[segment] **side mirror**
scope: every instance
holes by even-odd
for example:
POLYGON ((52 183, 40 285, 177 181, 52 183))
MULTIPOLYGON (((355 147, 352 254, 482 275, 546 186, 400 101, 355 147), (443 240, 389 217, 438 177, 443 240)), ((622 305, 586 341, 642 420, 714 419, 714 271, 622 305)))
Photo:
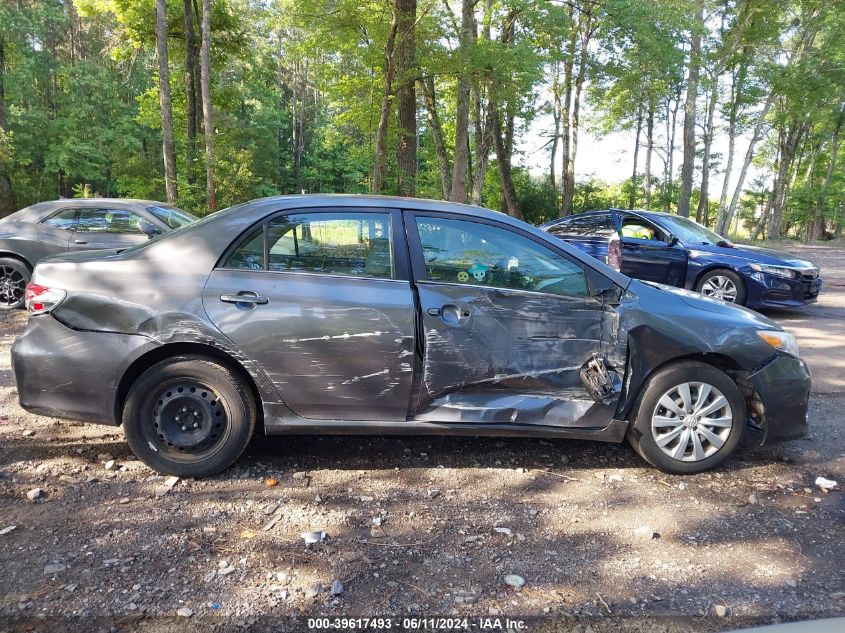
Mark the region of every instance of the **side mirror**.
POLYGON ((679 243, 680 241, 678 237, 670 233, 668 243, 670 247, 675 245, 679 243))
POLYGON ((161 233, 161 230, 146 219, 140 219, 137 223, 137 228, 149 238, 151 238, 161 233))

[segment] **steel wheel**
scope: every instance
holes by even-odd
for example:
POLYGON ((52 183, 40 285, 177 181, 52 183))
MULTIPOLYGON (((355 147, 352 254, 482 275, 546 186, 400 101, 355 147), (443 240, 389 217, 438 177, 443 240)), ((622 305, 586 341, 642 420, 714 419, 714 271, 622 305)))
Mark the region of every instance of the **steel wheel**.
POLYGON ((192 461, 198 458, 214 454, 225 441, 228 433, 228 416, 219 395, 207 385, 191 380, 182 379, 168 382, 159 388, 152 399, 153 405, 151 425, 151 432, 146 434, 160 452, 168 458, 178 461, 187 457, 192 461))
POLYGON ((651 430, 654 441, 663 453, 676 460, 686 462, 695 462, 703 460, 717 453, 725 444, 733 429, 733 411, 728 400, 722 392, 714 386, 704 382, 683 382, 665 392, 658 400, 651 417, 651 430))
POLYGON ((25 288, 27 281, 18 269, 8 265, 2 265, 0 268, 0 304, 5 307, 14 307, 19 305, 23 302, 25 288))
POLYGON ((736 302, 738 291, 737 287, 733 280, 726 276, 722 275, 713 275, 704 281, 700 289, 701 294, 728 302, 736 302))

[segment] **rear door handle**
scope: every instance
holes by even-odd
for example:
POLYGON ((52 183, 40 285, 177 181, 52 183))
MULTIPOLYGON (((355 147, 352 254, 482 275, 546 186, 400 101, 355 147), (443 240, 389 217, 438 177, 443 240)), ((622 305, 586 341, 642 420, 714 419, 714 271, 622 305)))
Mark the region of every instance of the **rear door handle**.
POLYGON ((239 304, 262 305, 269 303, 269 299, 266 297, 260 296, 253 292, 249 291, 246 291, 241 293, 232 295, 233 294, 225 294, 220 296, 220 300, 224 302, 239 304))
POLYGON ((76 239, 75 238, 74 243, 79 244, 86 244, 89 242, 86 240, 76 239))

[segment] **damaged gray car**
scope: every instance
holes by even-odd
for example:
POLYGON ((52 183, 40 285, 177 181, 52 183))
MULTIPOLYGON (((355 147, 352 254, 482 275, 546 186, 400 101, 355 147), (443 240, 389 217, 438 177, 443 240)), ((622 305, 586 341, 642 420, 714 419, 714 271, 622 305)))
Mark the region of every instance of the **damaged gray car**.
POLYGON ((38 264, 26 292, 29 324, 12 348, 13 364, 21 406, 34 413, 123 426, 128 443, 139 458, 160 473, 199 477, 221 472, 239 458, 257 427, 267 434, 462 434, 628 441, 647 462, 670 473, 698 473, 726 460, 744 437, 763 444, 805 435, 810 378, 793 336, 762 315, 690 292, 633 280, 526 223, 483 209, 436 201, 358 196, 290 196, 248 202, 124 251, 60 255, 38 264))

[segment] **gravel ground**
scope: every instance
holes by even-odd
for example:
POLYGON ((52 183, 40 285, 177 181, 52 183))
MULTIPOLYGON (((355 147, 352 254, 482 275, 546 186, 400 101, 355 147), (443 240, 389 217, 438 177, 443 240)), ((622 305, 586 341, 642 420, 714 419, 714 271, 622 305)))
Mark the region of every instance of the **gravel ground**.
POLYGON ((819 263, 827 283, 819 303, 801 311, 770 313, 796 334, 814 373, 810 437, 770 449, 745 450, 716 472, 686 477, 671 477, 644 465, 626 445, 520 439, 327 437, 257 438, 239 463, 221 476, 201 481, 160 478, 132 457, 118 429, 33 416, 18 408, 8 348, 26 322, 23 313, 0 314, 0 622, 0 631, 106 631, 307 630, 309 618, 393 616, 392 629, 400 629, 403 617, 454 616, 476 631, 487 621, 523 620, 524 630, 635 631, 711 631, 778 621, 845 615, 845 499, 841 491, 825 492, 813 484, 819 474, 845 484, 845 436, 841 427, 845 394, 845 251, 812 245, 799 251, 819 263), (306 546, 303 532, 325 532, 323 540, 306 546))

